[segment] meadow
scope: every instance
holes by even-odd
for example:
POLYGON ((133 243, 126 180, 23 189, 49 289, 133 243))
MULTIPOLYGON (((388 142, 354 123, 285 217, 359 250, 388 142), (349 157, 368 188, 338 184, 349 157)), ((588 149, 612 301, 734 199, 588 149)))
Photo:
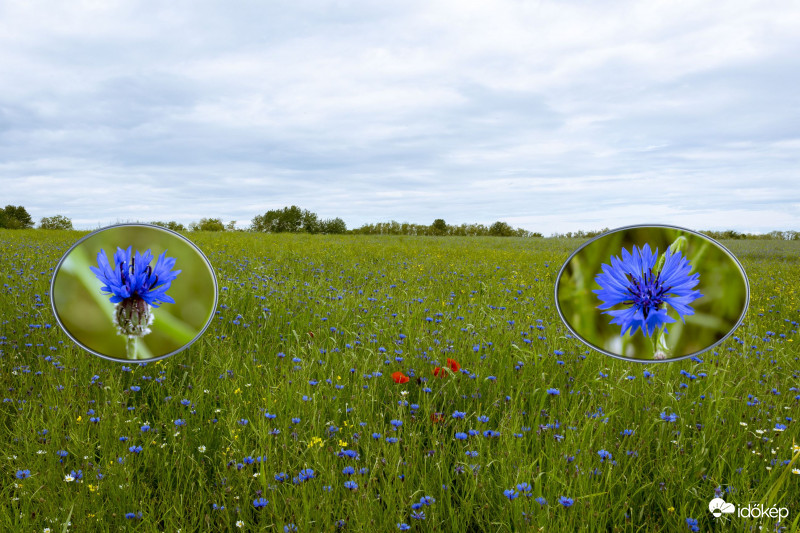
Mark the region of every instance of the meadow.
POLYGON ((151 363, 115 363, 88 354, 73 344, 54 321, 48 293, 55 264, 82 232, 0 229, 0 471, 1 531, 491 531, 797 531, 800 527, 800 363, 800 334, 800 241, 723 241, 744 265, 751 285, 751 304, 743 324, 724 343, 698 357, 669 363, 620 362, 588 349, 564 328, 554 306, 554 281, 563 262, 582 239, 462 238, 188 233, 209 258, 217 274, 221 298, 212 324, 200 340, 179 355, 151 363), (788 518, 713 517, 707 507, 715 495, 740 507, 754 503, 788 509, 788 518))

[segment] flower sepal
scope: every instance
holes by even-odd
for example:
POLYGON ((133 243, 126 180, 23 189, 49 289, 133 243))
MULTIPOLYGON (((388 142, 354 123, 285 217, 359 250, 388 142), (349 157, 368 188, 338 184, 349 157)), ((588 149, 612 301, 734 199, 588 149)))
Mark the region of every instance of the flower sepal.
POLYGON ((142 337, 150 333, 149 327, 153 322, 154 318, 148 303, 142 299, 134 296, 135 297, 126 298, 119 302, 115 306, 115 321, 119 335, 142 337))

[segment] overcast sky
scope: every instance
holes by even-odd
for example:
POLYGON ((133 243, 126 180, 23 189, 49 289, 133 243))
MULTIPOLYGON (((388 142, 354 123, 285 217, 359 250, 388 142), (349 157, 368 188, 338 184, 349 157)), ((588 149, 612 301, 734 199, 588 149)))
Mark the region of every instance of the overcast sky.
POLYGON ((48 1, 0 1, 0 204, 24 205, 35 219, 61 213, 83 229, 125 220, 175 220, 185 223, 209 216, 246 225, 256 214, 294 204, 327 218, 341 216, 349 227, 391 219, 427 224, 440 217, 450 223, 499 221, 545 233, 658 222, 693 228, 759 231, 800 227, 800 2, 787 1, 470 1, 204 2, 48 1))

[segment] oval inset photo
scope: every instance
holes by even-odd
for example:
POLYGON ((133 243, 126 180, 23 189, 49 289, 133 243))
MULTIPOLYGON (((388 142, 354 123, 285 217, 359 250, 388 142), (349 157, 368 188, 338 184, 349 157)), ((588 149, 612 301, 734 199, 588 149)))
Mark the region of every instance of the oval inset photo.
POLYGON ((156 226, 141 224, 121 224, 101 229, 82 238, 69 249, 57 265, 51 284, 51 303, 58 323, 73 341, 93 354, 116 361, 150 361, 174 355, 189 346, 202 335, 214 316, 218 295, 216 278, 209 261, 193 243, 176 232, 156 226))
POLYGON ((570 331, 589 346, 610 356, 633 361, 667 361, 690 357, 716 346, 735 330, 743 319, 749 302, 749 285, 743 268, 731 252, 714 240, 691 230, 670 226, 649 225, 620 228, 601 235, 585 243, 570 256, 560 270, 556 283, 556 303, 560 316, 570 331))

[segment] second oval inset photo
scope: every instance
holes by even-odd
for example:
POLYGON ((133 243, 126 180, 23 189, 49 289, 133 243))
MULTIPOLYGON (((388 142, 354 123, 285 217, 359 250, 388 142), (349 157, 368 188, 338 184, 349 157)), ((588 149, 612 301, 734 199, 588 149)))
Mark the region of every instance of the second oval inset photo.
POLYGON ((569 329, 592 348, 621 359, 640 361, 660 361, 680 359, 700 353, 722 342, 742 322, 749 302, 749 285, 743 268, 734 255, 718 242, 694 231, 670 226, 648 225, 621 228, 601 235, 584 244, 570 256, 560 270, 556 283, 556 302, 559 313, 569 329))

